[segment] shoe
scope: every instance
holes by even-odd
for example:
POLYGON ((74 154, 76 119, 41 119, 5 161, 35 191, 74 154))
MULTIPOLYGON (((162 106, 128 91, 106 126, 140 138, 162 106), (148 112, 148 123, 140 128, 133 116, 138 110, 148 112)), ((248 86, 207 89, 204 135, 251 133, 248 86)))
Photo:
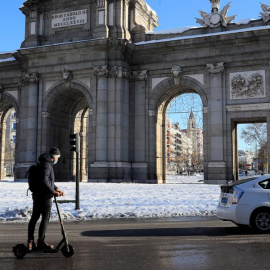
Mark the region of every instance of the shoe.
POLYGON ((28 251, 31 251, 37 249, 37 247, 34 241, 35 240, 28 240, 27 247, 28 251))
POLYGON ((37 244, 37 248, 40 249, 52 249, 55 247, 52 245, 50 245, 45 242, 44 239, 38 239, 37 244))

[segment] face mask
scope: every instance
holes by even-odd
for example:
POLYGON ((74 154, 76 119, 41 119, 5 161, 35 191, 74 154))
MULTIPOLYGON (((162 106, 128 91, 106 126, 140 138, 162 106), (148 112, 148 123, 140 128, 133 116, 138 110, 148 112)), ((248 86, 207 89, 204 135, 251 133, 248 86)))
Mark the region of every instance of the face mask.
POLYGON ((55 160, 53 163, 54 165, 57 164, 58 160, 55 160))

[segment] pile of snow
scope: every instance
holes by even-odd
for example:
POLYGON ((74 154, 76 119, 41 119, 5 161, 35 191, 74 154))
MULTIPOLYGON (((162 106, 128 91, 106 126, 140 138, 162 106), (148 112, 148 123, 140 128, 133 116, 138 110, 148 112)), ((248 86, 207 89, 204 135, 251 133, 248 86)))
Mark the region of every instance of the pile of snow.
MULTIPOLYGON (((108 219, 117 218, 158 218, 188 216, 209 216, 215 214, 221 188, 217 185, 209 185, 203 184, 203 175, 187 176, 171 175, 168 180, 168 184, 155 185, 126 183, 119 184, 109 183, 80 183, 80 210, 75 210, 75 203, 66 203, 60 204, 61 213, 65 220, 71 221, 78 220, 108 219)), ((27 183, 8 181, 2 181, 0 184, 1 189, 0 200, 0 222, 28 222, 31 216, 32 208, 32 200, 30 195, 26 197, 27 183)), ((75 182, 62 182, 57 184, 67 195, 59 200, 75 200, 75 182)), ((52 220, 57 220, 57 214, 55 206, 53 206, 52 213, 52 220)))

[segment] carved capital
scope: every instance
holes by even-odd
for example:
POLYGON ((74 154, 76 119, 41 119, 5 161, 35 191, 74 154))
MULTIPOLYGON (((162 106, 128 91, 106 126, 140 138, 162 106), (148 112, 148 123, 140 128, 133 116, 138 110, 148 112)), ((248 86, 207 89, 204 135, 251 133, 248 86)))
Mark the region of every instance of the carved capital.
POLYGON ((25 86, 29 85, 30 84, 37 84, 39 81, 40 76, 39 73, 35 72, 37 73, 26 73, 22 74, 22 85, 25 86))
POLYGON ((101 77, 103 76, 107 76, 107 67, 105 64, 104 66, 94 67, 94 68, 93 72, 95 76, 101 77))
POLYGON ((129 73, 129 77, 131 80, 140 81, 147 80, 147 70, 140 70, 136 71, 132 71, 129 73))
POLYGON ((47 118, 51 115, 50 114, 49 112, 42 112, 42 118, 47 118))
POLYGON ((72 71, 66 70, 68 69, 64 69, 64 71, 62 73, 62 78, 66 81, 71 81, 73 79, 73 75, 72 71))
POLYGON ((118 68, 119 67, 115 66, 110 68, 107 70, 107 76, 110 77, 117 77, 118 73, 118 68))
POLYGON ((207 64, 207 66, 206 70, 211 73, 213 74, 217 74, 224 71, 224 62, 221 62, 217 63, 213 63, 207 64))
POLYGON ((129 71, 128 73, 127 69, 123 68, 122 71, 122 78, 128 79, 129 77, 129 71))

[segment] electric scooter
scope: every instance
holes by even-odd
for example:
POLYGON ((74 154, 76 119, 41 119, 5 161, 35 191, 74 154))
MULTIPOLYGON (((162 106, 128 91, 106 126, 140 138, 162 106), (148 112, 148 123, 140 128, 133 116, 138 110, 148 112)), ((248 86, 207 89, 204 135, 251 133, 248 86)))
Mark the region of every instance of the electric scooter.
POLYGON ((60 250, 65 257, 69 257, 73 256, 74 252, 74 249, 72 245, 68 243, 68 239, 66 235, 65 231, 60 212, 56 196, 54 196, 54 201, 56 206, 62 233, 63 238, 62 239, 56 247, 52 249, 38 249, 28 250, 25 244, 18 244, 14 247, 13 248, 13 252, 16 257, 20 259, 22 259, 26 254, 27 253, 56 253, 60 250))

